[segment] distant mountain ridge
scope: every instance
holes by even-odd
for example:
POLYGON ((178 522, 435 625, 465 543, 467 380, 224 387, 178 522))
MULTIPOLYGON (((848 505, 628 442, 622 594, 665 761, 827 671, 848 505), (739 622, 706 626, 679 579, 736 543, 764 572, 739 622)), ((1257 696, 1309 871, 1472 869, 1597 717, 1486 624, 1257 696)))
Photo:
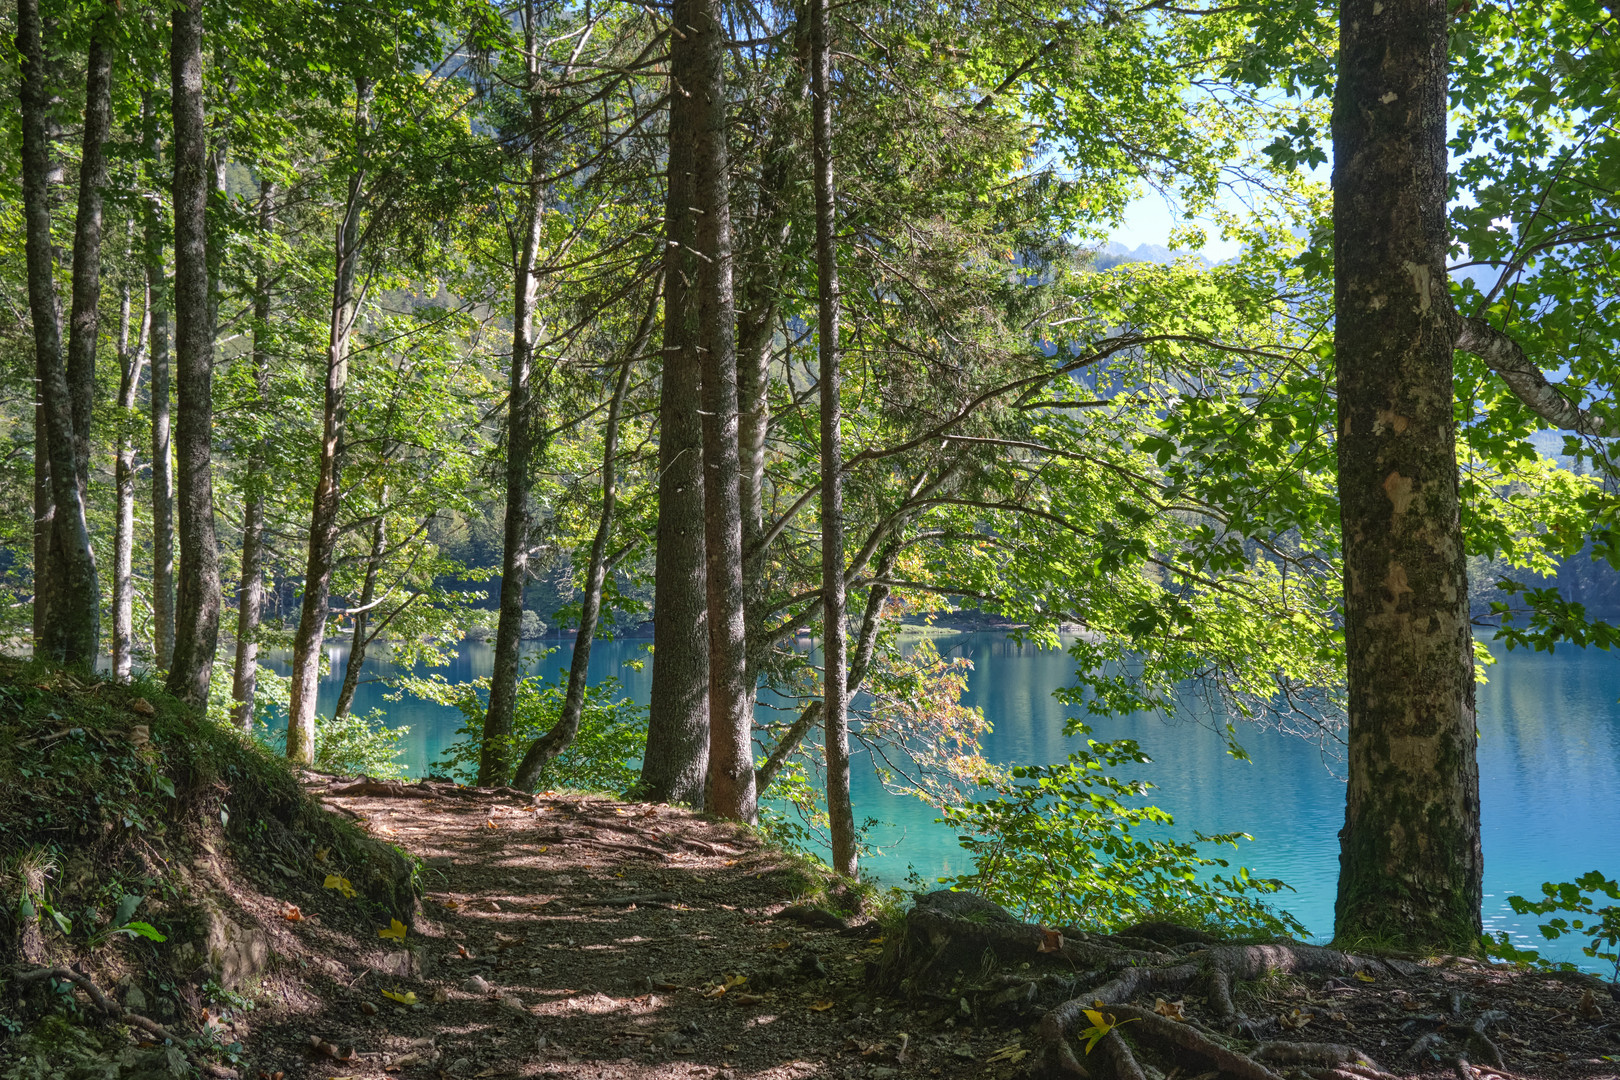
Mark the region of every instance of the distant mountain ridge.
POLYGON ((1171 250, 1163 245, 1143 243, 1132 249, 1117 241, 1111 241, 1097 250, 1094 265, 1097 270, 1105 270, 1124 263, 1139 262, 1167 264, 1187 257, 1206 268, 1215 264, 1197 252, 1171 250))

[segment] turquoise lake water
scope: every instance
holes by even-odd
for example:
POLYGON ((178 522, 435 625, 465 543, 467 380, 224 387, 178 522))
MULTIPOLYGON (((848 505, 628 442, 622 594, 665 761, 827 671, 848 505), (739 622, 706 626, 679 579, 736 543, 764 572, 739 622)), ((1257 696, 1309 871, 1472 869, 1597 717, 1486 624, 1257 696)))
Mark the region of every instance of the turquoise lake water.
MULTIPOLYGON (((1518 942, 1598 970, 1571 942, 1542 942, 1534 917, 1517 917, 1505 901, 1508 894, 1537 895, 1542 881, 1567 881, 1596 868, 1614 878, 1620 867, 1620 656, 1571 649, 1551 655, 1497 650, 1499 660, 1478 692, 1487 929, 1509 931, 1518 942)), ((1241 736, 1251 761, 1229 758, 1219 735, 1195 723, 1142 716, 1091 722, 1095 739, 1135 738, 1155 761, 1139 774, 1157 786, 1152 801, 1176 816, 1176 833, 1244 831, 1255 837, 1234 858, 1260 875, 1286 880, 1296 890, 1280 902, 1317 935, 1330 934, 1343 806, 1342 771, 1312 742, 1256 729, 1241 736)), ((1056 702, 1051 692, 1073 682, 1067 654, 1018 646, 999 635, 975 632, 937 639, 941 652, 974 662, 965 703, 982 708, 995 729, 985 740, 986 757, 1001 763, 1049 763, 1063 760, 1071 744, 1062 731, 1073 710, 1056 702)), ((852 787, 857 817, 884 821, 868 838, 883 851, 863 864, 863 875, 899 884, 912 867, 926 879, 970 869, 953 831, 934 822, 935 812, 919 801, 889 794, 857 760, 852 787)), ((387 702, 381 682, 367 682, 357 692, 356 712, 385 707, 393 725, 411 727, 403 760, 412 775, 421 775, 452 739, 461 719, 455 710, 416 700, 387 702)), ((644 639, 597 642, 589 665, 593 682, 614 675, 636 701, 648 700, 651 666, 635 671, 626 662, 649 659, 644 639)), ((491 650, 486 643, 468 642, 450 667, 438 670, 454 682, 490 674, 491 650)), ((320 707, 330 711, 340 683, 344 649, 332 648, 333 671, 322 687, 320 707)), ((551 675, 569 663, 571 639, 563 638, 536 669, 551 675)), ((390 675, 386 664, 368 660, 369 676, 390 675)))

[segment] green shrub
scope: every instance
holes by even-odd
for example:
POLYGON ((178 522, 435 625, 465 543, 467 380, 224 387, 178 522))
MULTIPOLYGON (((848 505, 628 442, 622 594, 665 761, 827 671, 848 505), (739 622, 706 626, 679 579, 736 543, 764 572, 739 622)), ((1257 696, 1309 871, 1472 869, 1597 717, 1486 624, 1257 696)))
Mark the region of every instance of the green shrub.
POLYGON ((1006 781, 980 781, 992 798, 945 808, 943 821, 963 831, 958 840, 974 859, 973 873, 939 880, 953 887, 973 890, 1030 920, 1053 926, 1071 925, 1098 931, 1116 930, 1150 917, 1250 936, 1304 935, 1305 928, 1288 913, 1273 909, 1260 899, 1290 887, 1278 880, 1253 877, 1246 868, 1205 876, 1209 867, 1228 868, 1228 861, 1203 852, 1210 845, 1235 846, 1246 834, 1197 835, 1193 842, 1137 835, 1138 828, 1173 825, 1172 815, 1156 807, 1137 803, 1152 785, 1119 779, 1111 773, 1124 765, 1150 762, 1134 741, 1091 742, 1060 765, 1015 767, 1006 781))
POLYGON ((362 715, 352 713, 340 721, 316 716, 316 743, 314 767, 321 771, 344 775, 364 774, 382 779, 402 779, 407 773, 399 758, 402 751, 401 741, 409 732, 409 727, 389 728, 384 710, 378 709, 362 715))
MULTIPOLYGON (((1516 895, 1508 897, 1509 904, 1517 914, 1547 914, 1558 912, 1592 917, 1571 919, 1558 916, 1539 926, 1540 933, 1549 941, 1571 934, 1589 939, 1581 951, 1588 957, 1614 964, 1611 980, 1620 984, 1620 905, 1596 906, 1598 895, 1620 900, 1620 884, 1597 871, 1593 871, 1572 882, 1542 884, 1543 899, 1534 901, 1516 895)), ((1544 960, 1536 950, 1522 950, 1512 945, 1506 932, 1500 932, 1494 936, 1486 935, 1482 943, 1488 955, 1517 963, 1571 970, 1575 965, 1544 960)))
MULTIPOLYGON (((573 742, 540 773, 540 789, 566 788, 623 793, 636 783, 646 739, 647 709, 624 696, 619 681, 611 678, 587 688, 579 730, 573 742)), ((454 685, 438 677, 428 679, 406 678, 398 683, 403 691, 457 708, 464 720, 455 740, 432 765, 433 772, 469 782, 475 777, 482 743, 482 727, 487 708, 488 678, 454 685)), ((552 729, 560 716, 566 688, 562 675, 555 680, 534 676, 518 682, 512 731, 508 741, 509 760, 517 763, 534 740, 552 729)))

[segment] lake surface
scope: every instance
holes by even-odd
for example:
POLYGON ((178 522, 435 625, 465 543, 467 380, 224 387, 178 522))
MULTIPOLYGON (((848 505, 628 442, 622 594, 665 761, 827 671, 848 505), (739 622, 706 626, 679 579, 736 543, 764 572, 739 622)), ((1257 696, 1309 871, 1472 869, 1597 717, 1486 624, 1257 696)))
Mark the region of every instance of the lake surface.
MULTIPOLYGON (((1552 655, 1498 650, 1499 660, 1478 692, 1487 929, 1509 931, 1516 941, 1597 970, 1571 941, 1543 942, 1533 917, 1517 917, 1505 901, 1509 894, 1536 896, 1543 881, 1568 881, 1592 869, 1620 873, 1620 656, 1564 649, 1552 655)), ((1176 833, 1244 831, 1256 838, 1228 857, 1263 876, 1282 878, 1297 890, 1280 902, 1317 935, 1331 933, 1343 799, 1343 783, 1315 744, 1271 732, 1249 731, 1241 738, 1251 761, 1231 759, 1219 734, 1195 723, 1142 716, 1091 721, 1095 739, 1135 738, 1155 761, 1139 773, 1158 787, 1151 800, 1176 816, 1176 833)), ((1001 763, 1053 763, 1064 759, 1072 743, 1062 732, 1074 711, 1053 699, 1052 690, 1072 684, 1072 667, 1067 654, 1018 646, 999 635, 975 632, 936 639, 942 654, 968 657, 974 665, 964 703, 982 708, 995 729, 985 740, 986 757, 1001 763)), ((857 820, 872 817, 885 822, 868 837, 882 852, 864 861, 863 874, 898 885, 912 867, 926 880, 971 869, 951 830, 934 822, 935 811, 918 800, 892 795, 857 760, 852 784, 857 820)), ((381 681, 361 685, 354 709, 385 708, 393 725, 411 727, 402 760, 412 775, 422 775, 451 741, 462 719, 454 710, 418 700, 386 701, 381 681)), ((592 682, 614 675, 638 702, 648 700, 651 666, 644 639, 597 642, 590 665, 592 682), (627 664, 647 659, 640 672, 627 664)), ((486 643, 468 642, 453 665, 438 670, 453 682, 489 675, 492 651, 486 643)), ((568 665, 572 639, 544 643, 556 651, 532 658, 530 669, 552 674, 568 665)), ((336 699, 346 650, 332 647, 333 674, 323 683, 319 707, 328 712, 336 699)), ((382 679, 391 673, 386 663, 367 661, 368 674, 382 679)))

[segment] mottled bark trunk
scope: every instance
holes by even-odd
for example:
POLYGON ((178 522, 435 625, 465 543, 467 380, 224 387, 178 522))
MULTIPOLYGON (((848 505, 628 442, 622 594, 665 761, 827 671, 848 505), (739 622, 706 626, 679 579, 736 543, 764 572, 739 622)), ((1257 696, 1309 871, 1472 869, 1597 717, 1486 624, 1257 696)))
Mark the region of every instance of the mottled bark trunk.
MULTIPOLYGON (((669 142, 664 269, 664 319, 659 426, 659 480, 654 593, 654 647, 648 735, 640 781, 642 796, 651 800, 702 805, 708 765, 708 633, 703 532, 702 434, 700 416, 701 376, 696 345, 695 293, 700 264, 694 250, 692 129, 694 110, 688 83, 690 40, 681 34, 671 39, 671 65, 675 77, 669 113, 669 142)), ((675 17, 685 20, 685 5, 675 17)))
POLYGON ((51 558, 55 505, 51 492, 48 426, 43 401, 42 384, 36 351, 36 368, 34 381, 33 452, 33 525, 32 534, 34 599, 31 608, 32 637, 35 656, 44 656, 47 652, 45 640, 49 623, 48 608, 51 589, 51 558))
POLYGON ((134 584, 133 577, 134 518, 136 459, 134 435, 136 400, 150 327, 150 298, 142 280, 142 317, 134 341, 130 341, 131 297, 130 283, 126 279, 121 286, 118 356, 120 365, 119 424, 115 447, 115 482, 116 504, 114 557, 112 665, 114 678, 127 682, 132 672, 134 638, 133 629, 134 584))
POLYGON ((367 559, 362 589, 355 614, 350 651, 345 668, 345 675, 334 711, 334 720, 343 720, 350 712, 368 651, 370 614, 374 603, 378 576, 386 547, 386 520, 387 490, 385 487, 377 519, 373 527, 372 540, 367 559))
POLYGON ((173 193, 175 249, 174 299, 177 400, 175 446, 178 469, 177 531, 182 572, 179 577, 174 653, 167 682, 169 691, 199 707, 205 706, 218 642, 221 590, 213 506, 211 461, 213 328, 210 316, 207 220, 209 185, 202 77, 202 0, 182 0, 173 10, 171 49, 172 105, 174 120, 174 174, 173 193))
POLYGON ((705 808, 718 815, 750 822, 756 818, 751 711, 747 675, 738 443, 738 410, 725 91, 725 31, 717 0, 691 0, 689 20, 675 20, 688 28, 691 64, 685 83, 693 99, 693 203, 698 212, 694 241, 701 260, 698 276, 698 335, 703 405, 704 529, 709 635, 709 769, 705 808))
MULTIPOLYGON (((249 452, 245 480, 240 583, 238 590, 236 641, 233 672, 233 724, 246 733, 252 733, 255 711, 258 634, 263 604, 263 570, 265 557, 266 460, 268 447, 262 438, 249 452)), ((255 281, 253 343, 251 358, 257 409, 271 409, 269 378, 269 322, 271 315, 269 272, 261 267, 255 281)), ((260 187, 259 229, 262 238, 268 240, 274 225, 274 184, 263 180, 260 187)))
MULTIPOLYGON (((151 314, 150 339, 150 366, 152 579, 153 642, 156 668, 166 671, 172 663, 175 622, 174 549, 174 489, 170 421, 171 400, 169 330, 169 291, 165 273, 165 249, 162 208, 155 195, 145 217, 145 265, 151 314)), ((153 189, 157 188, 156 178, 160 145, 151 94, 143 97, 143 118, 147 126, 147 161, 153 189)))
MULTIPOLYGON (((487 786, 505 785, 512 775, 511 740, 521 659, 523 596, 527 582, 531 524, 529 511, 530 473, 534 451, 531 387, 534 340, 534 312, 543 205, 543 165, 538 147, 532 148, 522 210, 513 239, 513 332, 509 376, 503 546, 500 606, 492 668, 490 696, 482 727, 478 783, 487 786)), ((537 16, 531 4, 528 13, 528 88, 532 116, 538 122, 537 16)))
POLYGON ((856 834, 850 792, 844 567, 839 332, 839 285, 835 227, 835 194, 832 152, 831 69, 827 0, 814 0, 811 13, 813 144, 818 284, 818 330, 820 401, 820 439, 824 692, 823 727, 825 738, 826 792, 833 871, 848 878, 857 876, 856 834))
MULTIPOLYGON (((356 293, 361 235, 360 225, 365 179, 364 171, 358 168, 350 177, 343 215, 335 234, 333 291, 329 317, 329 340, 324 379, 322 437, 311 517, 299 623, 294 637, 291 692, 285 753, 290 760, 312 763, 315 757, 316 713, 331 581, 339 531, 350 345, 359 306, 356 293)), ((370 84, 358 82, 353 131, 356 145, 363 139, 369 120, 370 84)))
MULTIPOLYGON (((583 710, 589 663, 607 570, 607 547, 611 536, 616 496, 616 461, 619 419, 633 361, 627 358, 621 367, 610 403, 605 427, 602 472, 602 506, 589 557, 579 626, 575 641, 563 706, 557 722, 553 728, 530 744, 514 775, 513 785, 520 790, 532 790, 538 785, 543 769, 571 744, 578 732, 583 710)), ((640 352, 639 345, 630 349, 630 358, 640 352)))
POLYGON ((1349 708, 1348 784, 1335 933, 1344 944, 1366 939, 1408 948, 1472 949, 1481 930, 1481 852, 1473 677, 1465 556, 1460 529, 1453 404, 1453 342, 1447 286, 1446 9, 1445 0, 1340 0, 1340 77, 1334 104, 1335 286, 1339 486, 1345 558, 1345 621, 1349 708))
POLYGON ((64 368, 47 187, 50 172, 47 129, 50 92, 46 84, 42 30, 37 0, 18 0, 17 41, 21 62, 22 174, 28 292, 35 341, 39 399, 53 513, 45 592, 36 594, 36 605, 44 601, 45 613, 41 623, 40 654, 57 662, 93 665, 99 650, 99 583, 77 476, 72 397, 64 368))
POLYGON ((108 16, 98 23, 92 35, 87 55, 86 100, 73 254, 72 293, 66 366, 74 431, 75 471, 81 498, 88 506, 88 487, 95 384, 95 365, 99 331, 104 188, 108 180, 105 144, 110 128, 111 50, 105 42, 111 29, 108 16))

